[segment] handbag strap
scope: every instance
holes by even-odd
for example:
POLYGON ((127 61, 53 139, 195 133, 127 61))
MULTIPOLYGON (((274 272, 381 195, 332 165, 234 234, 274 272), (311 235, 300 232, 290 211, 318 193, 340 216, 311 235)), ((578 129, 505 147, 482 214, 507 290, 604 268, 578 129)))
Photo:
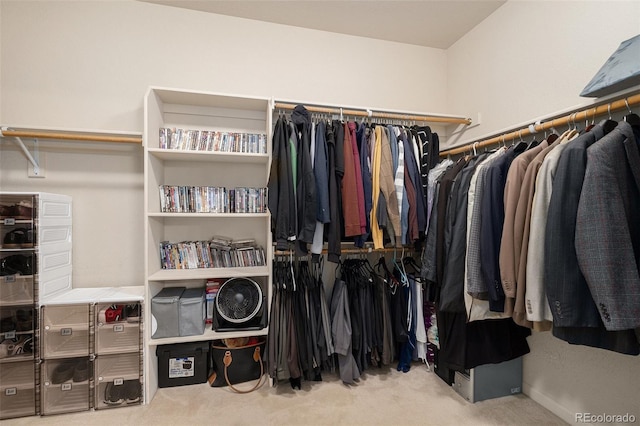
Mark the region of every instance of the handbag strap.
POLYGON ((253 357, 254 361, 259 362, 260 368, 260 376, 257 382, 254 387, 248 390, 241 390, 237 388, 229 381, 228 374, 228 368, 232 362, 232 358, 231 351, 227 350, 224 355, 223 359, 224 369, 224 374, 225 380, 228 386, 234 391, 242 394, 249 393, 257 389, 263 385, 266 381, 265 379, 263 382, 264 372, 264 365, 262 361, 261 354, 260 346, 256 346, 253 357))

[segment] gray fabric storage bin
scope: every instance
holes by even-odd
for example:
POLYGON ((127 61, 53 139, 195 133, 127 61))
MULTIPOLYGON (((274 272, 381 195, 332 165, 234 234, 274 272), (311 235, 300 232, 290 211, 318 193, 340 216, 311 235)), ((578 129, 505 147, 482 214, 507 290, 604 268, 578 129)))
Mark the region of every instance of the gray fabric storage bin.
POLYGON ((179 326, 180 336, 200 335, 204 333, 206 316, 205 305, 205 288, 188 288, 183 293, 179 301, 179 326))
POLYGON ((162 289, 158 294, 153 297, 151 303, 152 325, 152 331, 155 324, 155 332, 151 335, 154 339, 159 338, 179 336, 179 300, 186 287, 168 287, 162 289))

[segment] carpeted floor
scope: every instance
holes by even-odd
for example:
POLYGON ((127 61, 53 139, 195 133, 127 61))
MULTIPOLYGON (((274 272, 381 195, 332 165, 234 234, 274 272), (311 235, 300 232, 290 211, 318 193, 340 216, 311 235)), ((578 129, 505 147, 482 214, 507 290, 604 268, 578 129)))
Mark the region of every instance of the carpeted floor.
POLYGON ((40 417, 29 417, 2 422, 3 426, 48 424, 53 425, 154 425, 320 425, 554 425, 564 425, 562 420, 524 395, 509 396, 470 404, 423 365, 415 363, 407 374, 390 369, 369 370, 356 386, 345 386, 334 374, 324 374, 322 382, 303 382, 302 390, 292 390, 288 382, 271 389, 267 384, 256 392, 242 395, 233 393, 228 388, 211 388, 206 384, 160 389, 149 405, 40 417))

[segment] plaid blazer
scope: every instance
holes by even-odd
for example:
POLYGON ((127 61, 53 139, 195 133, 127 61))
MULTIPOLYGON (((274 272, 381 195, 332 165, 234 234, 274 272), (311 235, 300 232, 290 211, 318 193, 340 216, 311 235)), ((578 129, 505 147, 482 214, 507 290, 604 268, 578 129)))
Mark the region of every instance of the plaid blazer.
POLYGON ((640 328, 640 151, 631 126, 623 120, 611 133, 587 149, 587 166, 578 208, 575 241, 578 261, 606 329, 612 331, 640 328))

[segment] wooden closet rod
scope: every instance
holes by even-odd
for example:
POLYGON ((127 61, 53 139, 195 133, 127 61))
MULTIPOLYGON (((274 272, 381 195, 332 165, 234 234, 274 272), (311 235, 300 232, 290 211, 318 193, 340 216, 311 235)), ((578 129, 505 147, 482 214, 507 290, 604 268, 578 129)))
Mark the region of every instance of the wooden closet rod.
MULTIPOLYGON (((470 125, 473 121, 469 118, 459 117, 452 116, 420 115, 386 112, 378 112, 369 110, 347 109, 333 107, 313 106, 304 106, 310 112, 333 114, 340 114, 350 116, 368 117, 385 119, 398 120, 416 121, 437 123, 458 124, 470 125)), ((276 102, 273 109, 279 109, 292 110, 298 105, 292 103, 276 102)))
POLYGON ((535 124, 507 133, 496 136, 486 140, 474 142, 440 152, 441 157, 465 153, 471 150, 490 146, 496 144, 501 143, 506 140, 513 140, 558 126, 563 126, 569 124, 573 124, 579 121, 591 119, 597 116, 632 107, 640 104, 640 94, 636 94, 615 101, 584 109, 575 111, 568 115, 550 120, 539 124, 535 124), (530 131, 532 126, 535 132, 530 131))
POLYGON ((116 143, 129 143, 142 144, 142 137, 138 136, 121 136, 105 133, 92 133, 72 132, 52 131, 28 129, 15 129, 3 127, 0 131, 0 136, 5 137, 17 137, 43 139, 51 139, 71 141, 109 142, 116 143))
MULTIPOLYGON (((375 249, 372 247, 361 248, 341 249, 341 254, 363 254, 386 253, 393 252, 402 253, 403 249, 406 254, 416 251, 412 248, 405 247, 404 249, 401 247, 395 248, 390 247, 379 249, 375 249)), ((279 256, 295 254, 295 252, 288 250, 274 250, 273 255, 275 256, 279 256)), ((328 253, 328 249, 323 249, 321 253, 326 254, 328 253)))

